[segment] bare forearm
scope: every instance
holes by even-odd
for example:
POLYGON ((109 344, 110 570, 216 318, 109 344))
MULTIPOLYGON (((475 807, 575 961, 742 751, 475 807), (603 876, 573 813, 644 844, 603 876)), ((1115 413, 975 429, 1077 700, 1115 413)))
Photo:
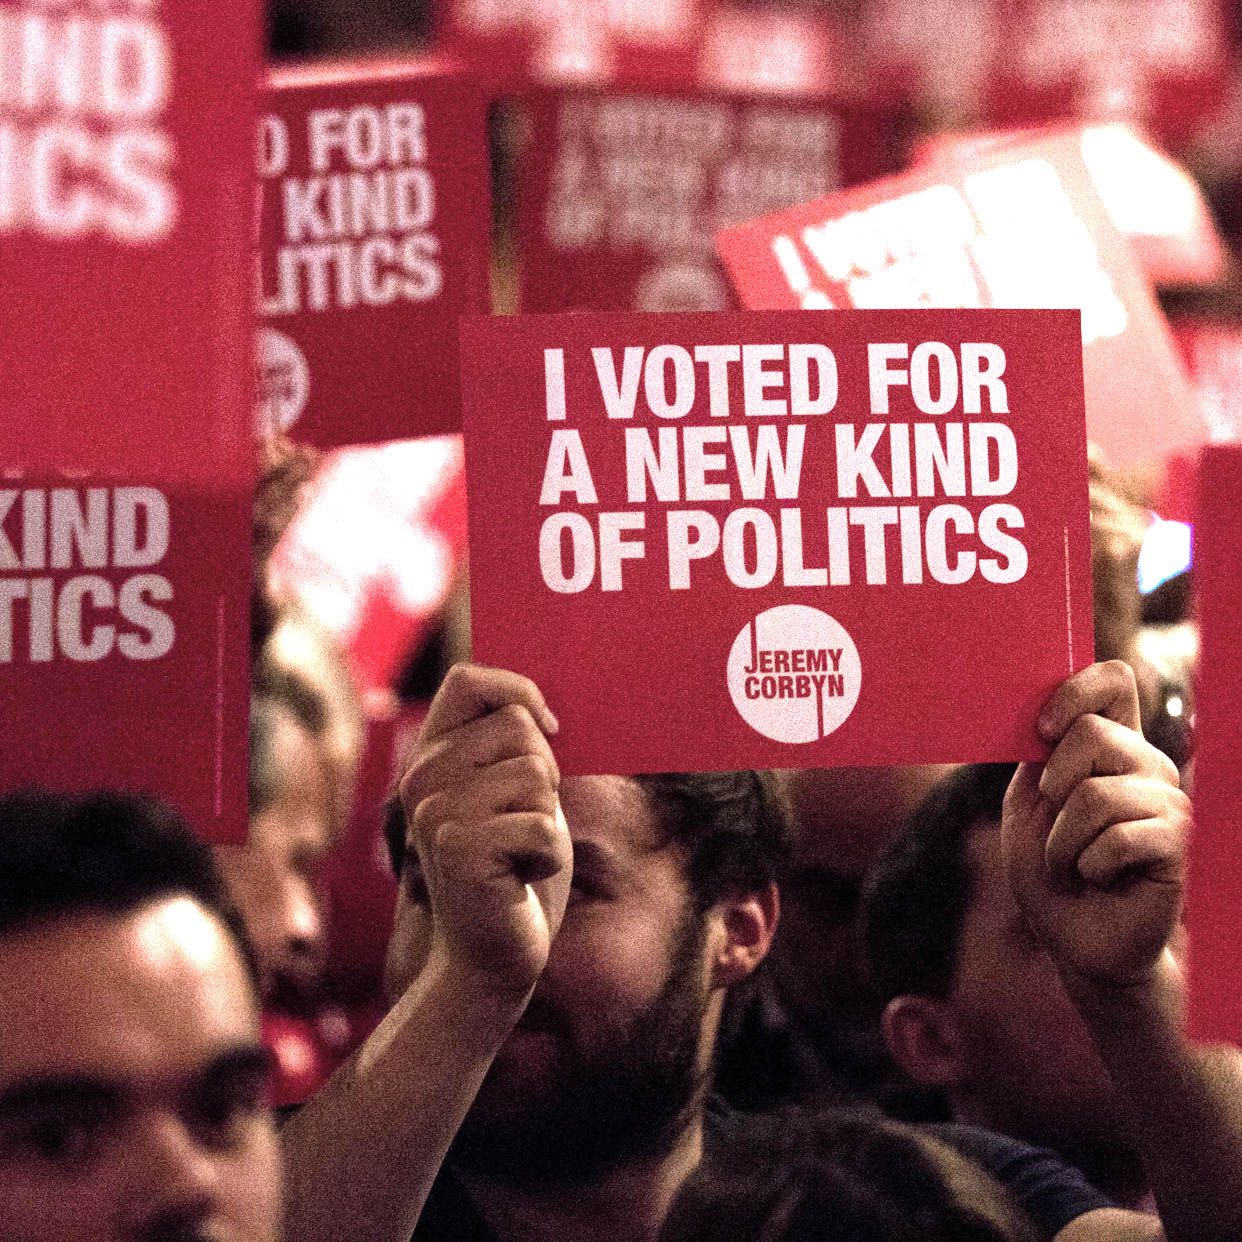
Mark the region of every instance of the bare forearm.
POLYGON ((441 1163, 496 1054, 524 1008, 525 998, 497 1000, 470 988, 448 968, 427 967, 359 1052, 288 1122, 282 1133, 286 1166, 286 1237, 304 1242, 408 1242, 441 1163))
POLYGON ((1100 990, 1067 978, 1068 986, 1090 1030, 1125 1107, 1159 1207, 1169 1242, 1230 1242, 1242 1237, 1242 1060, 1232 1051, 1195 1048, 1185 1038, 1182 1020, 1184 986, 1180 972, 1167 954, 1150 986, 1123 990, 1100 990))

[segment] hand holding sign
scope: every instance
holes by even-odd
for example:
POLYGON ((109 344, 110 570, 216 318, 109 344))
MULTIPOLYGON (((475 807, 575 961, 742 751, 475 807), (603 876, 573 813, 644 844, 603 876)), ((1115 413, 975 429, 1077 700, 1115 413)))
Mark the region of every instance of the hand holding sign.
POLYGON ((557 726, 537 687, 524 677, 501 670, 459 665, 452 669, 437 694, 418 740, 414 762, 401 783, 401 793, 418 859, 407 858, 406 867, 420 866, 434 926, 431 952, 503 993, 520 995, 533 987, 544 967, 567 903, 572 863, 567 826, 558 802, 559 771, 546 738, 557 726))
POLYGON ((1056 747, 1046 765, 1022 764, 1006 796, 1001 835, 1008 874, 1022 912, 1063 972, 1092 988, 1126 987, 1146 983, 1158 965, 1180 918, 1190 817, 1190 801, 1178 788, 1178 773, 1171 761, 1142 738, 1133 672, 1121 662, 1094 665, 1061 684, 1040 715, 1039 730, 1056 747))

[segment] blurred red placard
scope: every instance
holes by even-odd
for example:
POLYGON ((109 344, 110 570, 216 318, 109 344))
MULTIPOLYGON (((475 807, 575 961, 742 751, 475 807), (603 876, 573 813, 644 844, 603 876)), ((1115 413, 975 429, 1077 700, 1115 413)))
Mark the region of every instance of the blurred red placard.
POLYGON ((439 7, 435 46, 460 57, 492 87, 505 92, 519 91, 532 84, 576 82, 640 82, 646 84, 684 81, 693 70, 707 15, 717 0, 448 0, 439 7))
POLYGON ((712 247, 714 234, 723 227, 892 170, 896 165, 889 118, 878 112, 825 98, 799 101, 716 92, 687 94, 571 88, 530 93, 524 104, 524 142, 519 167, 518 228, 523 309, 544 311, 565 309, 706 310, 727 308, 732 299, 712 247))
POLYGON ((1199 511, 1195 531, 1195 583, 1201 641, 1197 686, 1195 787, 1195 826, 1190 855, 1190 875, 1186 914, 1190 943, 1191 1000, 1190 1017, 1192 1031, 1199 1039, 1242 1042, 1242 993, 1237 980, 1237 947, 1242 934, 1242 857, 1238 837, 1242 816, 1242 710, 1242 644, 1239 640, 1238 618, 1242 615, 1242 446, 1210 446, 1201 458, 1199 511))
POLYGON ((488 165, 482 93, 460 70, 439 62, 340 62, 270 71, 259 126, 259 425, 323 447, 377 442, 456 430, 461 423, 455 356, 457 315, 487 310, 490 248, 488 165))
POLYGON ((1058 121, 1132 121, 1171 142, 1184 142, 1220 102, 1228 88, 1231 61, 1228 0, 870 0, 851 25, 859 83, 870 95, 908 100, 939 123, 954 125, 1020 126, 1058 121))
POLYGON ((0 438, 0 731, 0 786, 114 787, 158 793, 176 805, 205 837, 244 840, 246 812, 253 315, 250 198, 258 8, 228 0, 205 11, 175 5, 11 4, 4 6, 4 70, 0 84, 0 337, 0 386, 6 404, 0 438))
POLYGON ((1041 307, 1076 306, 1082 310, 1088 433, 1112 466, 1160 464, 1172 453, 1204 443, 1208 433, 1148 286, 1095 191, 1075 134, 977 151, 971 160, 911 172, 781 212, 720 233, 718 247, 740 302, 752 309, 951 306, 1041 307))
POLYGON ((1199 399, 1201 409, 1213 441, 1242 441, 1242 321, 1184 319, 1174 323, 1174 336, 1199 399))
MULTIPOLYGON (((1083 128, 1077 131, 1081 152, 1093 185, 1115 226, 1127 239, 1142 269, 1153 284, 1167 286, 1214 285, 1227 275, 1228 253, 1199 185, 1188 172, 1129 125, 1116 123, 1083 128)), ((977 154, 1040 138, 1040 130, 1024 130, 937 134, 916 148, 914 166, 960 163, 968 164, 977 154)))
POLYGON ((985 114, 992 123, 1019 124, 1068 118, 1139 121, 1168 141, 1184 140, 1221 100, 1227 89, 1231 60, 1229 33, 1230 8, 1226 0, 1006 0, 1005 35, 991 78, 985 114))

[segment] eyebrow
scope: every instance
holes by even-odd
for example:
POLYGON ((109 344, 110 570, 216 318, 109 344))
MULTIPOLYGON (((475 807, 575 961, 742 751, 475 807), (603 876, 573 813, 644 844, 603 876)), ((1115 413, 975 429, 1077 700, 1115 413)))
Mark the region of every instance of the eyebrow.
POLYGON ((573 865, 576 870, 580 868, 607 873, 616 872, 619 868, 617 856, 613 850, 591 838, 574 838, 572 842, 573 858, 573 865))
MULTIPOLYGON (((0 1092, 0 1125, 31 1112, 89 1106, 109 1108, 117 1107, 127 1092, 128 1084, 123 1080, 69 1074, 61 1075, 34 1076, 18 1080, 0 1092)), ((271 1066, 271 1053, 260 1044, 254 1043, 227 1049, 191 1076, 192 1090, 214 1081, 268 1073, 271 1066)))
POLYGON ((273 1067, 273 1054, 263 1044, 255 1043, 231 1048, 218 1056, 194 1076, 200 1083, 224 1077, 234 1077, 269 1073, 273 1067))

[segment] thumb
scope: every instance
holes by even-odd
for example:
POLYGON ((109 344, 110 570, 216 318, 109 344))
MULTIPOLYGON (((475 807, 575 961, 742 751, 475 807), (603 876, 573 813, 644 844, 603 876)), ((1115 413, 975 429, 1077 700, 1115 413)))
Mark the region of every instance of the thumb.
POLYGON ((555 807, 555 817, 558 834, 557 850, 558 864, 543 877, 528 887, 542 907, 551 934, 554 938, 560 927, 567 905, 572 883, 573 857, 567 822, 558 796, 555 807))

